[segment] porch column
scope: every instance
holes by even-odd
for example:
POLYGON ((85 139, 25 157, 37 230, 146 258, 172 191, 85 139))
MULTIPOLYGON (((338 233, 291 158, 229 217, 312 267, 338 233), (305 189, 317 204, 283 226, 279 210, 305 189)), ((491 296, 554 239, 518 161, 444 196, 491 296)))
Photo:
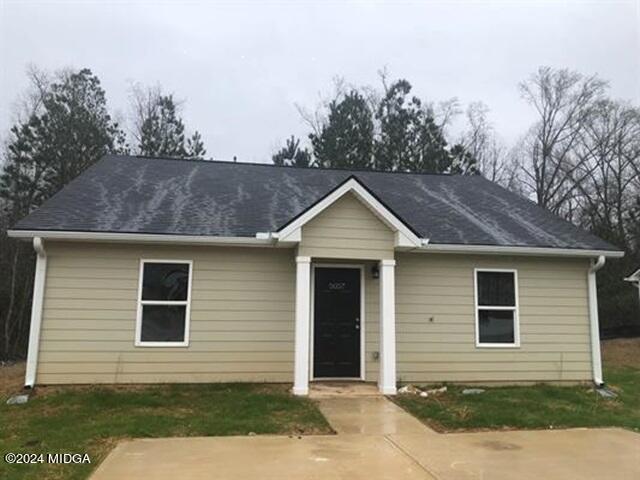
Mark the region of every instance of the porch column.
POLYGON ((379 380, 378 385, 381 393, 389 395, 396 395, 396 344, 395 321, 395 260, 381 260, 379 268, 380 273, 380 359, 379 380))
POLYGON ((310 322, 310 276, 311 258, 306 256, 296 256, 296 286, 295 309, 295 348, 294 371, 294 380, 293 393, 296 395, 308 395, 309 371, 310 322))

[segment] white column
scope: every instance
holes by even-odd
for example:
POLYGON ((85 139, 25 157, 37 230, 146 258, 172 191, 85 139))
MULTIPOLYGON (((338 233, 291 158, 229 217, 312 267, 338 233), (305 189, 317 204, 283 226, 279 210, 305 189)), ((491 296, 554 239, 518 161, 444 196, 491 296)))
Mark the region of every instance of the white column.
POLYGON ((381 393, 388 395, 392 395, 396 394, 396 344, 395 321, 395 260, 381 260, 379 269, 380 271, 380 356, 379 387, 381 393))
POLYGON ((310 276, 311 258, 306 256, 296 256, 296 288, 295 311, 295 349, 294 372, 294 380, 293 393, 296 395, 308 395, 309 373, 310 322, 310 276))

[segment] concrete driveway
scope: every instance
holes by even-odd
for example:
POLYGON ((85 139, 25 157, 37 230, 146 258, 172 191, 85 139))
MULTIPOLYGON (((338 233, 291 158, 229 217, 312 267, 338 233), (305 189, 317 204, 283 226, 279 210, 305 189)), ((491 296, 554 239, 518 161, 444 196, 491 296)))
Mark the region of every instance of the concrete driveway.
POLYGON ((563 479, 599 480, 613 478, 619 480, 640 478, 640 435, 620 429, 588 429, 448 434, 437 434, 383 397, 368 396, 356 398, 323 398, 319 400, 320 408, 338 434, 333 436, 317 436, 297 437, 275 436, 144 439, 120 443, 92 476, 93 480, 153 478, 158 480, 179 478, 191 480, 210 479, 277 479, 290 478, 315 480, 360 479, 436 479, 440 480, 563 479))

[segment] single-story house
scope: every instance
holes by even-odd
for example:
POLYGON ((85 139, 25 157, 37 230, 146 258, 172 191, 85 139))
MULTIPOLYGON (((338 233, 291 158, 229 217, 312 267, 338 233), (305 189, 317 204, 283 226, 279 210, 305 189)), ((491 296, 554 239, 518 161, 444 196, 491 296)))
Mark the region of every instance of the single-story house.
POLYGON ((624 279, 625 281, 629 282, 638 289, 639 297, 639 301, 640 299, 640 268, 633 273, 624 279))
POLYGON ((602 381, 595 274, 608 257, 623 256, 616 248, 482 177, 285 167, 260 164, 107 155, 14 227, 10 236, 33 241, 37 256, 26 385, 43 384, 173 382, 293 382, 293 393, 306 395, 311 381, 343 379, 376 382, 381 392, 394 395, 398 383, 464 382, 473 384, 602 381))

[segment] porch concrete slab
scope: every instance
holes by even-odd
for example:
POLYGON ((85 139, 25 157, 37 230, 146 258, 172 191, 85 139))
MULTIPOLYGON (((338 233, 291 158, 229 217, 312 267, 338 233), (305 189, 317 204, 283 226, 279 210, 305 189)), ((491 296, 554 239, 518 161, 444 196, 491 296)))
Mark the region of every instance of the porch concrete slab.
POLYGON ((355 397, 382 396, 377 385, 374 383, 352 382, 324 382, 312 382, 309 387, 309 398, 316 399, 331 397, 355 397))
POLYGON ((339 434, 383 435, 405 433, 413 433, 425 435, 436 434, 414 417, 382 396, 358 396, 354 397, 331 397, 317 399, 319 408, 333 428, 339 434))
POLYGON ((309 480, 369 480, 373 479, 388 480, 435 480, 430 474, 383 436, 342 435, 334 436, 285 437, 281 436, 148 439, 128 441, 119 444, 94 473, 91 480, 122 480, 148 478, 156 480, 186 479, 191 480, 242 480, 251 479, 280 480, 290 478, 309 480))
POLYGON ((405 434, 391 435, 387 437, 407 454, 419 463, 435 477, 441 480, 510 480, 516 478, 520 480, 601 480, 605 479, 628 480, 640 480, 640 435, 623 429, 608 428, 604 429, 580 429, 549 431, 523 431, 424 435, 416 434, 405 434))

